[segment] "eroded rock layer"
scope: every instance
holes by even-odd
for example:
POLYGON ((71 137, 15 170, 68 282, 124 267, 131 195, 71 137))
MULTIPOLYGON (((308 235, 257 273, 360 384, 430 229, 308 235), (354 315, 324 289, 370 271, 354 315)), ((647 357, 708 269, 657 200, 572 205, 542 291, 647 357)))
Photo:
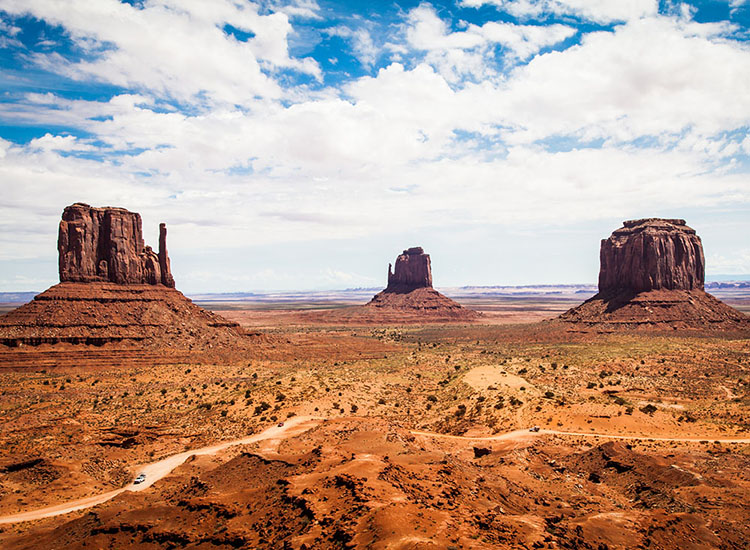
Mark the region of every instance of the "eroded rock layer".
POLYGON ((140 215, 122 208, 105 207, 96 209, 82 202, 65 207, 59 227, 58 245, 60 282, 87 282, 108 281, 121 284, 160 284, 173 288, 175 284, 171 272, 166 246, 166 224, 160 224, 159 253, 154 252, 150 246, 145 245, 142 233, 142 221, 140 215))
POLYGON ((687 328, 746 329, 750 328, 750 318, 702 290, 654 290, 640 293, 626 292, 600 293, 578 306, 561 315, 560 319, 565 322, 580 326, 608 330, 623 328, 687 328))
POLYGON ((198 307, 177 290, 153 285, 123 285, 112 283, 81 283, 65 282, 54 286, 37 296, 30 302, 0 317, 0 343, 9 346, 52 344, 63 343, 101 345, 112 343, 137 343, 148 346, 192 349, 207 345, 230 344, 244 333, 239 325, 198 307))
POLYGON ((670 219, 648 218, 627 221, 607 239, 601 242, 599 285, 599 292, 629 290, 637 292, 656 290, 686 290, 703 289, 705 268, 705 262, 701 240, 693 229, 687 226, 683 219, 670 219))
POLYGON ((607 239, 602 240, 600 256, 599 293, 590 299, 560 316, 561 321, 579 326, 607 330, 621 328, 717 328, 721 329, 746 328, 750 326, 750 318, 720 301, 704 291, 705 260, 701 241, 694 230, 686 225, 685 220, 648 218, 626 222, 607 239))

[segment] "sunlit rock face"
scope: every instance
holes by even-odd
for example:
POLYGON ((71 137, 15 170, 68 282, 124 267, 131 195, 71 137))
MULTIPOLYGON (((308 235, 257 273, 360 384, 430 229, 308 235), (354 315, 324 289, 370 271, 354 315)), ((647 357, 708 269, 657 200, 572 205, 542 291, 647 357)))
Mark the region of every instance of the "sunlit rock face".
POLYGON ((705 264, 702 242, 694 230, 686 225, 684 220, 674 219, 646 218, 637 220, 625 221, 622 228, 615 230, 608 239, 602 240, 600 254, 599 292, 627 291, 640 292, 655 290, 702 290, 704 286, 705 264))
POLYGON ((705 260, 701 241, 696 232, 680 219, 647 218, 627 221, 608 238, 601 242, 600 259, 599 292, 584 303, 565 312, 558 319, 571 324, 574 330, 609 331, 623 329, 656 329, 746 330, 750 324, 750 318, 704 291, 705 260))
POLYGON ((430 256, 424 252, 421 247, 413 247, 403 251, 403 253, 397 257, 394 271, 391 270, 391 266, 389 263, 388 284, 385 292, 394 291, 407 291, 419 288, 432 288, 432 277, 430 260, 430 256))
POLYGON ((160 224, 159 253, 154 252, 150 246, 145 245, 142 234, 142 221, 140 215, 122 208, 105 207, 95 208, 83 203, 76 203, 65 208, 60 222, 58 240, 60 282, 111 282, 121 284, 160 284, 171 288, 175 286, 166 247, 166 224, 160 224))

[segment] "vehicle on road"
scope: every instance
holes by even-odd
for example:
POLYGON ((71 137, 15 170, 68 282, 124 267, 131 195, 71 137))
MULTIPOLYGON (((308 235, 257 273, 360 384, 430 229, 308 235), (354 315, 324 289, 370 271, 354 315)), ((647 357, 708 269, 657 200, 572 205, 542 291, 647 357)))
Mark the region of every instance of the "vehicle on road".
POLYGON ((146 475, 142 473, 135 478, 135 479, 133 483, 136 484, 140 484, 144 482, 146 478, 146 475))
POLYGON ((278 427, 282 427, 284 426, 284 422, 279 422, 278 425, 278 427))
POLYGON ((539 432, 540 428, 539 426, 534 426, 529 429, 530 432, 539 432))

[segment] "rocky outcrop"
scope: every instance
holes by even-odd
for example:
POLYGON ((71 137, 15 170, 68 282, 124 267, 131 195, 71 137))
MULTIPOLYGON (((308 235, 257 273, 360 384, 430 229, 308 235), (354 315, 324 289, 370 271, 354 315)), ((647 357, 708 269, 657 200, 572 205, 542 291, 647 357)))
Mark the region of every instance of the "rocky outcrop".
POLYGON ((76 203, 64 209, 58 235, 59 272, 60 282, 111 282, 119 284, 160 284, 171 288, 175 286, 166 247, 166 224, 160 224, 159 253, 155 253, 150 246, 145 245, 142 234, 142 221, 140 215, 122 208, 95 208, 83 203, 76 203))
POLYGON ((0 344, 10 347, 61 343, 94 345, 134 343, 143 348, 174 349, 185 348, 198 350, 207 344, 235 346, 244 332, 238 324, 227 320, 194 304, 177 290, 153 284, 126 285, 108 282, 62 282, 37 295, 32 301, 0 317, 0 344))
POLYGON ((638 292, 657 290, 702 290, 704 284, 705 262, 701 240, 693 229, 687 226, 683 219, 671 219, 648 218, 636 220, 625 221, 623 227, 613 232, 609 238, 602 241, 600 255, 599 292, 607 292, 627 290, 638 292))
POLYGON ((81 202, 65 208, 59 228, 58 242, 60 283, 39 294, 30 302, 0 317, 0 344, 11 348, 65 344, 105 346, 115 346, 119 352, 122 346, 188 352, 236 350, 259 341, 258 334, 250 334, 238 325, 197 306, 175 289, 166 244, 166 225, 160 224, 159 253, 155 252, 143 242, 141 215, 121 208, 94 208, 81 202))
POLYGON ((387 287, 379 293, 355 315, 350 316, 360 322, 422 322, 426 320, 467 321, 479 317, 479 313, 466 308, 432 288, 432 278, 430 256, 420 247, 413 247, 403 251, 396 259, 395 269, 389 264, 387 287))
POLYGON ((704 291, 705 260, 701 241, 696 232, 680 219, 647 218, 627 221, 607 239, 602 240, 600 254, 599 292, 594 297, 561 315, 559 320, 580 327, 606 331, 624 328, 715 328, 725 330, 750 328, 750 318, 720 301, 704 291))
POLYGON ((167 234, 166 223, 160 223, 159 248, 158 256, 162 282, 166 287, 175 288, 175 282, 171 272, 171 266, 167 251, 166 240, 167 234))
POLYGON ((388 276, 388 281, 386 292, 391 291, 408 291, 420 288, 432 288, 432 278, 430 256, 424 253, 422 247, 413 247, 403 251, 403 253, 397 257, 394 270, 391 269, 393 265, 389 264, 388 276))

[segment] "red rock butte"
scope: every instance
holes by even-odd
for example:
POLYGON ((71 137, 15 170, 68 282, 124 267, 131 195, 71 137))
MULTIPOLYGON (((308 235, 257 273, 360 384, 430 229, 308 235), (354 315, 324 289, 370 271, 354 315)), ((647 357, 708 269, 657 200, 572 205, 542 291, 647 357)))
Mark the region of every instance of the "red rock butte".
POLYGON ((166 246, 166 224, 160 224, 159 252, 155 253, 150 246, 144 244, 141 215, 122 208, 95 208, 83 203, 76 203, 65 208, 59 225, 58 244, 60 282, 91 282, 108 281, 120 284, 161 284, 171 288, 175 287, 166 246))
POLYGON ((656 290, 691 290, 704 288, 705 262, 701 240, 693 229, 687 226, 683 219, 669 219, 650 218, 627 221, 607 239, 602 240, 600 256, 601 267, 599 277, 599 292, 630 290, 637 292, 656 290))
POLYGON ((0 343, 10 347, 61 343, 102 345, 123 343, 155 348, 196 350, 224 345, 234 345, 246 335, 238 325, 197 306, 175 289, 166 244, 166 224, 160 224, 159 250, 156 254, 143 240, 141 215, 121 208, 94 208, 82 202, 65 207, 59 227, 58 242, 60 283, 38 295, 30 302, 0 317, 0 343))
POLYGON ((560 320, 576 325, 610 329, 622 327, 631 328, 746 328, 750 323, 750 318, 720 301, 704 291, 705 265, 704 253, 700 237, 681 219, 647 218, 622 222, 623 226, 601 242, 600 257, 599 292, 590 299, 560 316, 560 320))
POLYGON ((430 256, 424 253, 422 247, 413 247, 403 251, 403 253, 397 257, 395 271, 396 272, 392 272, 392 264, 389 264, 387 286, 386 291, 391 292, 396 292, 401 290, 410 291, 419 288, 432 288, 432 278, 430 256))
POLYGON ((438 320, 474 320, 480 315, 471 309, 465 308, 432 288, 432 277, 430 256, 420 247, 413 247, 405 250, 397 257, 395 266, 389 265, 387 287, 370 301, 365 308, 388 321, 410 321, 423 319, 438 320))

